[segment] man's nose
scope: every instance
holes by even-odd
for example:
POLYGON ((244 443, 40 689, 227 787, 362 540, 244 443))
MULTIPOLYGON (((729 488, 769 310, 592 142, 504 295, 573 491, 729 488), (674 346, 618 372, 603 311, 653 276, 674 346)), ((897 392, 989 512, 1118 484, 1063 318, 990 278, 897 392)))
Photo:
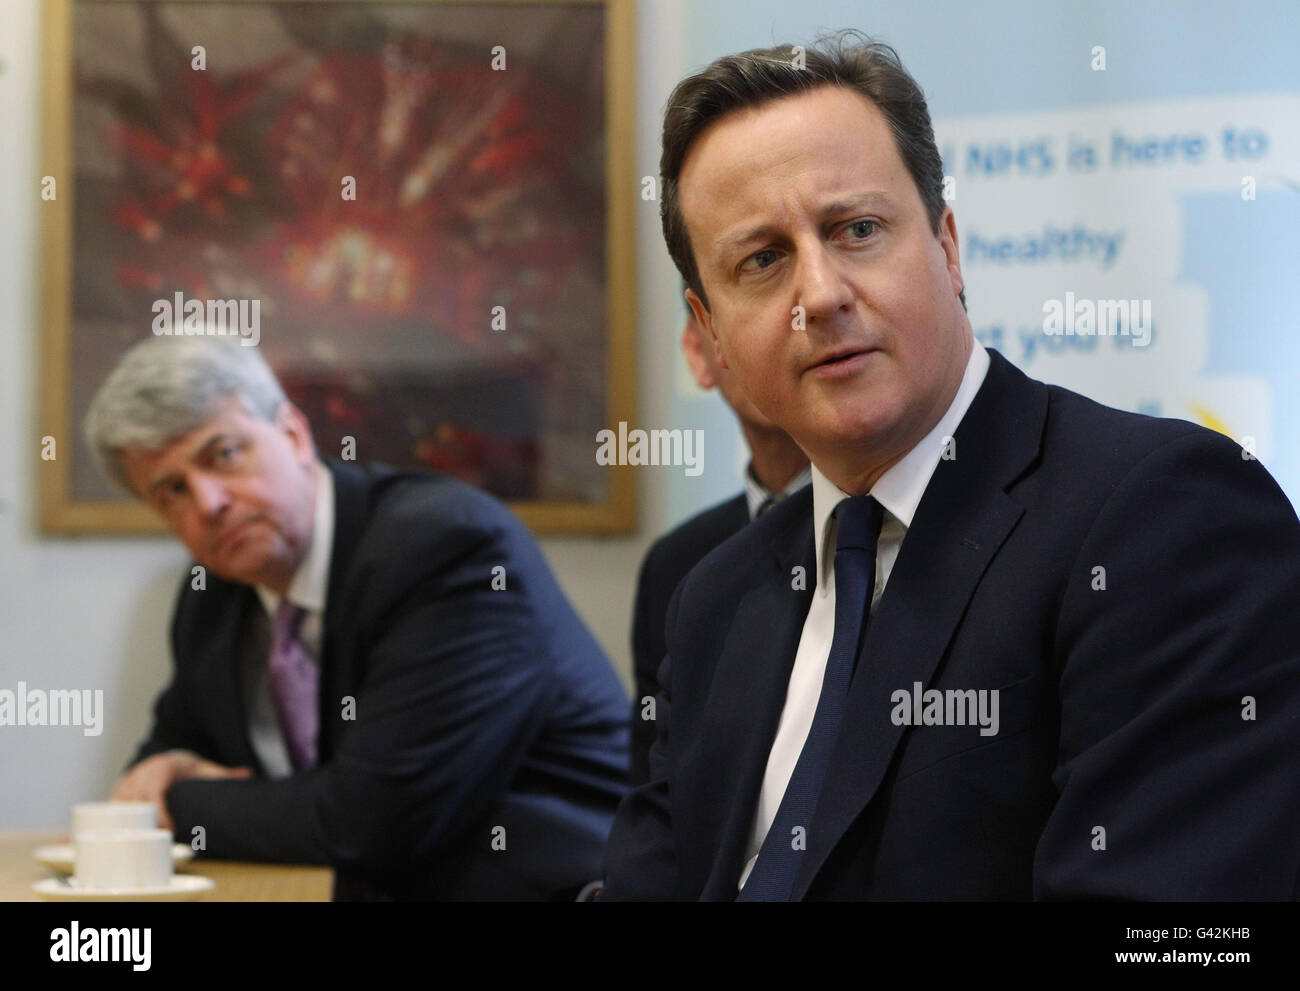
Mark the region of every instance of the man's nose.
POLYGON ((204 517, 215 517, 230 503, 230 495, 224 483, 218 479, 199 473, 189 480, 196 507, 204 517))
POLYGON ((798 274, 799 278, 797 304, 803 307, 807 322, 825 321, 842 309, 852 305, 853 297, 852 289, 835 255, 819 239, 800 247, 798 274))

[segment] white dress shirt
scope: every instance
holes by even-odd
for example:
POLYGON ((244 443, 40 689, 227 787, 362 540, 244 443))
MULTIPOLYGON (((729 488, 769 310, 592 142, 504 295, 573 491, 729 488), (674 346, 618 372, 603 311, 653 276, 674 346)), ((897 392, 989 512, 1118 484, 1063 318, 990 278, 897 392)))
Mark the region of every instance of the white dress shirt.
MULTIPOLYGON (((744 486, 750 520, 754 521, 763 502, 774 494, 764 487, 754 476, 751 463, 744 472, 744 486)), ((795 475, 776 497, 778 501, 790 495, 811 482, 811 467, 807 466, 795 475)))
MULTIPOLYGON (((745 883, 776 814, 814 719, 834 633, 835 600, 834 561, 836 522, 832 514, 838 503, 850 496, 829 481, 813 464, 812 473, 816 569, 816 588, 804 623, 777 732, 767 762, 739 886, 745 883)), ((878 479, 869 492, 885 509, 876 558, 876 577, 871 606, 874 612, 921 498, 943 455, 946 442, 952 436, 984 380, 990 361, 984 347, 974 344, 964 375, 948 410, 926 437, 878 479)))
MULTIPOLYGON (((307 554, 295 572, 287 592, 287 598, 306 611, 297 635, 318 664, 335 526, 335 499, 332 474, 318 461, 315 514, 312 538, 307 554)), ((271 778, 287 777, 294 771, 268 686, 267 654, 247 656, 243 669, 243 687, 251 746, 271 778)), ((282 598, 277 592, 258 584, 256 590, 272 624, 282 598)))

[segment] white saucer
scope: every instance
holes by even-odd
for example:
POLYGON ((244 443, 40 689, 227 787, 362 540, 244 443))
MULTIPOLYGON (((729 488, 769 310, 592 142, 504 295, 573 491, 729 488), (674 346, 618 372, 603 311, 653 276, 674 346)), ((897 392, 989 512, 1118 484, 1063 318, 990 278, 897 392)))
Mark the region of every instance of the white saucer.
MULTIPOLYGON (((37 862, 47 869, 66 875, 74 874, 75 867, 75 846, 70 843, 45 845, 37 848, 33 854, 37 862)), ((178 867, 189 862, 195 856, 193 851, 187 844, 175 843, 172 849, 173 866, 178 867)))
POLYGON ((112 889, 95 889, 79 887, 74 879, 49 878, 33 884, 33 891, 45 901, 145 901, 149 902, 166 901, 190 901, 198 899, 202 894, 215 886, 211 879, 196 875, 173 875, 168 885, 154 888, 112 889))

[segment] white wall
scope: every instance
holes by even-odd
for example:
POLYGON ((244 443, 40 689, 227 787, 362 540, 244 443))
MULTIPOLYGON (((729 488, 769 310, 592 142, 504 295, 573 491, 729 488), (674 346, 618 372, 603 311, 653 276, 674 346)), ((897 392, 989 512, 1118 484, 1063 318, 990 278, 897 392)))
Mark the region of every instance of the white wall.
MULTIPOLYGON (((39 122, 41 17, 39 0, 5 0, 5 30, 0 39, 0 339, 0 644, 0 689, 15 689, 20 679, 32 687, 104 690, 104 730, 100 737, 87 737, 76 727, 0 727, 0 829, 63 827, 71 802, 107 795, 114 777, 146 729, 152 700, 168 674, 166 631, 175 588, 186 557, 179 545, 161 538, 85 539, 42 537, 36 529, 39 438, 46 433, 38 419, 39 302, 38 233, 41 162, 39 122)), ((641 475, 641 530, 633 537, 546 539, 542 546, 562 584, 626 680, 630 680, 629 628, 635 571, 648 544, 665 525, 665 475, 651 469, 641 475)), ((656 203, 641 203, 638 212, 639 294, 638 388, 641 420, 654 424, 668 423, 677 364, 676 329, 681 324, 675 274, 661 242, 656 203)), ((657 174, 659 118, 666 95, 682 73, 684 0, 641 0, 638 13, 638 175, 657 174)))

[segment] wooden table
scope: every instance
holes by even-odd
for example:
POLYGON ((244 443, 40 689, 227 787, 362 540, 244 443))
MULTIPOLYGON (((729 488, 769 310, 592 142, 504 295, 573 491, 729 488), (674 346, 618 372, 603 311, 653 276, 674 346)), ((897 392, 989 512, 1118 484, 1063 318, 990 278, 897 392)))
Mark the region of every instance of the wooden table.
MULTIPOLYGON (((198 900, 233 902, 262 901, 329 901, 332 892, 333 872, 328 868, 196 859, 179 868, 179 872, 200 875, 214 880, 215 886, 198 900)), ((0 901, 40 901, 32 887, 34 883, 50 876, 51 872, 34 860, 33 851, 41 845, 68 842, 67 832, 25 831, 0 832, 0 901)))

